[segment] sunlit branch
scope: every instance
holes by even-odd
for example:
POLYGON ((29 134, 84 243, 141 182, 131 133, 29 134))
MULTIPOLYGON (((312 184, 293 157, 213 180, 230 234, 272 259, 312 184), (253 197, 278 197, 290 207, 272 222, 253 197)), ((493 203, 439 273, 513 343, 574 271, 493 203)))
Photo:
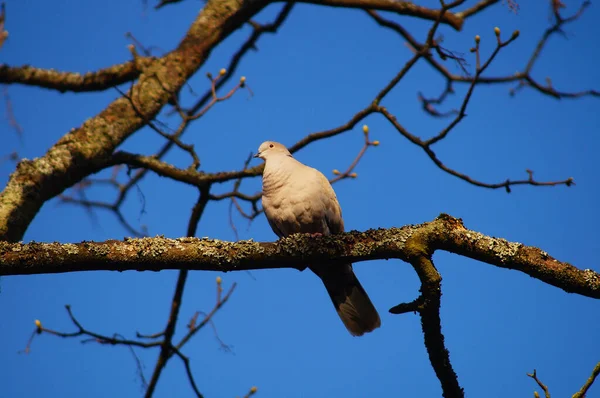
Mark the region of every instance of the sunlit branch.
MULTIPOLYGON (((119 151, 109 160, 109 164, 125 164, 138 169, 124 186, 119 188, 117 197, 113 205, 120 208, 131 189, 141 181, 150 169, 162 176, 170 177, 178 181, 183 181, 198 186, 202 185, 207 182, 213 182, 212 178, 206 179, 201 177, 192 170, 180 171, 168 164, 160 161, 170 150, 174 144, 191 153, 194 148, 180 140, 189 125, 192 118, 197 119, 207 111, 214 104, 217 91, 232 77, 243 57, 249 50, 254 49, 259 38, 265 33, 275 33, 287 18, 293 7, 293 3, 287 3, 281 10, 272 23, 262 25, 252 22, 253 32, 240 48, 233 56, 224 74, 220 72, 215 79, 211 79, 211 87, 199 101, 188 110, 184 110, 178 102, 176 95, 171 96, 172 103, 182 120, 178 128, 171 134, 166 133, 156 126, 155 128, 167 136, 168 141, 154 156, 147 156, 128 154, 119 151), (207 108, 209 102, 213 103, 207 108)), ((246 176, 258 176, 262 170, 262 166, 252 168, 249 172, 237 173, 219 173, 213 176, 215 182, 224 182, 246 176)), ((236 87, 240 88, 246 84, 241 79, 236 87)), ((135 231, 129 224, 123 223, 129 231, 135 231)), ((194 161, 191 166, 193 170, 197 159, 192 155, 194 161)), ((134 108, 139 116, 141 110, 134 108)), ((125 219, 117 213, 120 220, 125 219)), ((131 97, 126 96, 132 104, 131 97)), ((228 95, 232 94, 231 89, 228 95)), ((159 78, 154 78, 160 82, 159 78)))
POLYGON ((586 394, 595 381, 596 379, 600 374, 600 362, 598 362, 592 371, 592 373, 578 392, 575 393, 572 398, 585 398, 586 394))
MULTIPOLYGON (((6 65, 0 65, 0 83, 7 84, 20 84, 56 90, 60 92, 79 92, 102 91, 121 84, 132 81, 138 77, 141 72, 134 61, 130 61, 116 65, 93 72, 88 72, 84 74, 73 72, 64 72, 51 69, 36 68, 28 65, 17 67, 13 67, 6 65)), ((144 65, 148 65, 152 62, 152 58, 145 58, 138 61, 144 65)))
MULTIPOLYGON (((457 30, 461 30, 463 23, 463 19, 454 14, 440 10, 432 9, 420 6, 410 1, 384 0, 302 0, 297 2, 315 4, 336 7, 368 9, 393 12, 401 15, 405 15, 433 21, 439 21, 452 27, 457 30)), ((465 0, 463 0, 454 3, 461 3, 465 0)))
POLYGON ((356 231, 337 235, 315 237, 299 234, 275 242, 263 243, 251 241, 229 242, 218 240, 190 238, 169 239, 161 237, 151 238, 131 238, 124 241, 86 242, 75 244, 43 243, 18 243, 0 242, 0 275, 37 274, 100 270, 148 270, 179 269, 221 271, 234 271, 258 269, 289 268, 305 269, 307 263, 324 262, 355 262, 378 259, 396 258, 408 260, 405 241, 419 231, 419 237, 426 237, 429 250, 444 250, 471 258, 503 268, 518 270, 544 282, 569 292, 600 299, 600 275, 592 270, 580 270, 570 264, 556 260, 543 250, 498 238, 493 238, 465 228, 460 220, 444 215, 431 222, 399 228, 371 230, 361 233, 356 231))

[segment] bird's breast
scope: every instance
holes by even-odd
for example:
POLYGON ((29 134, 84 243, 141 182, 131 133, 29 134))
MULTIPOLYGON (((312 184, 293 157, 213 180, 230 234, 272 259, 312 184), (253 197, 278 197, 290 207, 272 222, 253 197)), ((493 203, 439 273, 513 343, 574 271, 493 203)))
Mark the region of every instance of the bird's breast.
POLYGON ((299 178, 283 178, 283 176, 266 175, 263 179, 263 190, 262 203, 268 220, 273 224, 286 236, 295 233, 326 233, 325 214, 325 209, 319 190, 312 186, 310 181, 303 180, 299 178))

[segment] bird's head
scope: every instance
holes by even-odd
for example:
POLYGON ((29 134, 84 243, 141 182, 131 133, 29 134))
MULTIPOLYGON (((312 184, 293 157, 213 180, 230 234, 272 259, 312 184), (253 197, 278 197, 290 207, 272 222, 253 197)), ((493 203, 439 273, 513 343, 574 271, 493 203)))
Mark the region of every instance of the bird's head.
POLYGON ((287 156, 292 157, 291 153, 288 150, 284 145, 273 141, 264 141, 260 146, 257 153, 253 157, 262 159, 266 161, 268 158, 276 156, 287 156))

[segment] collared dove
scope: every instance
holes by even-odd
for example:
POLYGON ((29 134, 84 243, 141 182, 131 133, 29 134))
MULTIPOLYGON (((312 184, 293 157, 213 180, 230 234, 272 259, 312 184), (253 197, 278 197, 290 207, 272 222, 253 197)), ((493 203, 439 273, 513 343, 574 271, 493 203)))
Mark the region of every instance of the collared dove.
MULTIPOLYGON (((344 232, 344 225, 340 207, 334 191, 327 178, 319 171, 295 160, 285 146, 274 141, 266 141, 260 145, 258 152, 255 157, 265 160, 262 183, 262 205, 271 228, 280 238, 296 233, 305 233, 329 235, 344 232)), ((379 327, 381 322, 377 311, 353 272, 352 263, 332 266, 311 266, 310 268, 323 282, 342 321, 350 333, 355 336, 360 336, 379 327)))

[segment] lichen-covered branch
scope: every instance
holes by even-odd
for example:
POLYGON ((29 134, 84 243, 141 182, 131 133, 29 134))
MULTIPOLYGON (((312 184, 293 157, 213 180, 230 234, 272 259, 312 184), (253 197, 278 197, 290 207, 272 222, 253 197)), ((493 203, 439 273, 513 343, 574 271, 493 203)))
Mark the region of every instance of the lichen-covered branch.
MULTIPOLYGON (((572 395, 572 398, 585 398, 588 391, 592 386, 600 373, 600 361, 595 366, 590 377, 586 381, 581 388, 581 389, 572 395)), ((537 371, 534 369, 532 373, 527 373, 527 376, 533 379, 542 390, 545 398, 550 398, 551 394, 549 388, 539 379, 537 375, 537 371)), ((534 397, 540 398, 540 394, 536 391, 534 391, 534 397)))
POLYGON ((590 388, 593 384, 600 373, 600 362, 598 362, 592 371, 591 375, 586 381, 579 391, 574 394, 572 398, 585 398, 586 394, 590 388))
POLYGON ((557 260, 541 249, 488 236, 465 228, 460 220, 447 215, 442 215, 433 221, 422 224, 397 228, 370 230, 363 232, 354 231, 334 236, 313 237, 305 235, 296 235, 273 242, 257 242, 251 241, 229 242, 204 238, 187 238, 169 239, 164 237, 86 242, 75 244, 45 243, 18 243, 0 242, 0 275, 58 273, 80 271, 105 270, 123 271, 127 270, 150 271, 174 269, 229 271, 281 268, 304 269, 307 263, 324 262, 355 262, 368 260, 396 258, 408 261, 410 254, 405 242, 418 236, 428 251, 444 250, 504 268, 518 270, 549 284, 569 292, 600 299, 600 274, 590 269, 581 270, 568 263, 557 260))
POLYGON ((152 58, 140 58, 135 61, 130 61, 93 72, 83 74, 72 72, 64 72, 51 69, 45 69, 33 67, 28 65, 17 67, 12 67, 8 65, 0 65, 0 83, 7 84, 13 84, 17 83, 25 85, 39 87, 56 90, 60 92, 80 92, 101 91, 136 79, 141 73, 140 66, 149 66, 152 62, 152 58))
MULTIPOLYGON (((413 238, 407 240, 406 246, 409 252, 410 262, 417 274, 421 282, 420 295, 411 305, 415 306, 414 310, 419 312, 424 339, 424 343, 432 366, 440 382, 444 398, 464 398, 464 391, 460 385, 456 374, 451 364, 449 352, 445 345, 445 339, 442 331, 440 313, 442 291, 441 286, 442 277, 433 264, 428 248, 422 244, 426 236, 421 236, 418 231, 413 238)), ((396 305, 390 312, 398 314, 396 305)))
MULTIPOLYGON (((221 87, 230 80, 239 66, 243 57, 256 47, 260 37, 267 33, 274 34, 286 20, 294 7, 294 3, 287 3, 280 10, 273 22, 265 24, 260 24, 252 20, 248 22, 254 29, 246 40, 232 56, 224 75, 220 71, 218 77, 212 80, 211 86, 193 105, 184 108, 174 95, 171 105, 175 108, 169 112, 177 112, 181 116, 182 121, 174 132, 168 135, 166 144, 151 156, 136 155, 117 152, 108 162, 118 164, 128 164, 130 168, 139 167, 140 169, 128 176, 128 181, 123 184, 114 184, 117 194, 115 201, 109 204, 104 202, 92 204, 69 195, 62 195, 62 202, 83 205, 86 209, 101 208, 113 210, 122 225, 136 236, 143 236, 127 222, 121 212, 121 206, 131 191, 146 175, 151 170, 161 175, 198 186, 204 185, 208 178, 204 178, 202 183, 198 181, 203 176, 191 171, 200 162, 195 159, 190 170, 183 171, 177 170, 167 163, 159 161, 176 145, 188 153, 195 152, 194 147, 182 143, 181 138, 191 124, 192 119, 198 121, 197 115, 205 109, 209 103, 213 101, 221 87)), ((259 175, 262 165, 254 169, 252 176, 259 175)), ((92 180, 88 178, 81 183, 90 182, 95 183, 99 180, 92 180)), ((218 173, 212 176, 216 178, 224 177, 218 173)), ((78 190, 77 195, 82 196, 84 190, 78 190)))
POLYGON ((0 196, 0 239, 18 241, 38 211, 45 202, 104 166, 105 160, 119 144, 153 118, 205 61, 213 48, 232 32, 243 24, 264 6, 264 2, 247 2, 240 0, 208 1, 177 48, 163 57, 155 60, 144 69, 137 82, 129 91, 130 99, 120 97, 99 114, 67 134, 42 157, 32 160, 21 161, 0 196), (136 110, 143 110, 141 115, 136 110))
MULTIPOLYGON (((590 269, 581 270, 567 263, 558 261, 540 249, 488 236, 465 228, 461 220, 444 214, 430 222, 398 228, 371 230, 364 232, 353 231, 339 235, 315 237, 310 235, 297 234, 274 242, 258 242, 250 241, 230 242, 192 237, 173 239, 161 237, 99 242, 85 242, 76 244, 42 243, 16 243, 0 242, 0 275, 51 273, 93 270, 143 270, 181 269, 180 278, 167 328, 157 335, 165 337, 161 346, 161 355, 145 396, 151 396, 163 366, 173 354, 171 339, 177 317, 172 312, 178 310, 187 270, 231 271, 274 268, 294 268, 302 270, 310 263, 358 262, 365 260, 397 258, 410 263, 421 280, 420 296, 410 303, 397 305, 389 311, 398 314, 415 311, 420 315, 425 345, 433 368, 441 384, 444 397, 464 397, 464 392, 453 369, 442 332, 440 315, 441 295, 441 277, 431 259, 436 250, 444 250, 504 268, 518 270, 565 291, 600 299, 600 274, 590 269)), ((193 333, 191 329, 176 348, 184 344, 193 333)), ((204 206, 208 199, 206 186, 202 195, 204 206)))

